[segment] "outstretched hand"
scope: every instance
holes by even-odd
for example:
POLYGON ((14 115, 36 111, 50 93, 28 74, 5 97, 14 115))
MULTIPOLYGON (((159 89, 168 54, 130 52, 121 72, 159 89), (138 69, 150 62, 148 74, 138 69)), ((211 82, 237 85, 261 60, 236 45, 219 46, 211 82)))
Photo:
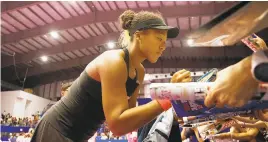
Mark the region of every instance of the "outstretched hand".
POLYGON ((251 57, 247 57, 247 58, 234 65, 228 67, 224 69, 217 74, 217 79, 216 79, 214 84, 210 87, 205 100, 205 105, 208 107, 215 105, 220 108, 224 107, 224 105, 228 105, 230 107, 240 107, 242 106, 249 101, 256 92, 258 88, 258 82, 253 78, 250 70, 251 68, 251 57))

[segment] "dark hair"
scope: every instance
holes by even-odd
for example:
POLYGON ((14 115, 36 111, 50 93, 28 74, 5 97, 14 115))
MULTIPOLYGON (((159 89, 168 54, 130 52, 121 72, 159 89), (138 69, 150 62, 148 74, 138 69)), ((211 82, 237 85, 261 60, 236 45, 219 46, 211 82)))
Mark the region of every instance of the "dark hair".
POLYGON ((131 24, 135 16, 135 12, 131 10, 128 10, 126 11, 122 14, 121 14, 119 18, 120 24, 122 28, 122 29, 126 30, 130 29, 132 25, 131 24))
POLYGON ((132 42, 132 37, 130 37, 129 32, 128 30, 135 27, 137 23, 151 19, 159 19, 164 20, 161 14, 158 12, 141 11, 136 13, 134 11, 130 10, 127 10, 121 14, 119 18, 120 25, 124 31, 121 34, 119 40, 119 45, 122 47, 127 47, 131 40, 132 42))
POLYGON ((62 84, 61 90, 64 91, 65 91, 71 86, 73 82, 67 82, 69 83, 62 84))

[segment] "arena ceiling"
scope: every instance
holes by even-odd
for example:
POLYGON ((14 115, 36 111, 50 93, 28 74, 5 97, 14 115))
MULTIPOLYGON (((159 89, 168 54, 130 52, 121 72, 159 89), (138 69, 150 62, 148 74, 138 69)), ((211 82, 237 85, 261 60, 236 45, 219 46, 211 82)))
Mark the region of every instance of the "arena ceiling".
POLYGON ((208 22, 220 13, 238 3, 236 2, 226 2, 220 1, 216 2, 206 1, 202 2, 198 1, 178 1, 174 2, 162 1, 126 1, 99 1, 73 1, 69 2, 59 1, 61 2, 53 1, 48 2, 44 1, 39 2, 31 1, 1 1, 1 73, 3 81, 15 83, 17 79, 27 77, 27 81, 26 85, 33 86, 36 84, 43 84, 58 80, 63 80, 77 77, 89 62, 104 51, 109 49, 107 44, 110 42, 116 42, 119 36, 121 29, 118 22, 118 17, 124 10, 129 9, 137 11, 143 10, 154 11, 160 11, 163 15, 167 24, 174 26, 179 26, 181 30, 180 35, 175 39, 167 41, 167 49, 162 57, 156 64, 144 63, 146 68, 220 68, 225 67, 238 61, 251 53, 249 49, 236 45, 229 47, 218 48, 190 47, 184 37, 186 34, 208 22), (47 62, 42 61, 41 56, 47 56, 47 62))

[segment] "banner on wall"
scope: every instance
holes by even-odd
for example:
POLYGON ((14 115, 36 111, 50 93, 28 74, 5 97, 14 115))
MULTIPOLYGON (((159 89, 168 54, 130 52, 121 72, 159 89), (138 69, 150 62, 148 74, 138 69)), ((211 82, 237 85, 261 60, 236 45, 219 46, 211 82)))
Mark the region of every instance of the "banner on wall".
POLYGON ((29 131, 30 127, 26 127, 20 126, 22 127, 18 126, 14 127, 15 126, 5 126, 1 125, 1 132, 14 133, 18 133, 23 132, 27 133, 29 131))

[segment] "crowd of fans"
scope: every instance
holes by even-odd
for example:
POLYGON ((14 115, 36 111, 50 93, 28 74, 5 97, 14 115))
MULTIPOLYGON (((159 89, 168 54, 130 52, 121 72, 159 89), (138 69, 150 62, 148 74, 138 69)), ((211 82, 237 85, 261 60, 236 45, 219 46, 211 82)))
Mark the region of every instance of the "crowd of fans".
MULTIPOLYGON (((29 127, 31 128, 29 130, 26 134, 25 132, 13 133, 2 132, 1 135, 1 137, 6 137, 11 142, 26 142, 30 141, 34 131, 34 129, 39 120, 40 119, 43 112, 40 113, 39 111, 34 114, 30 117, 26 117, 22 118, 12 116, 11 114, 4 111, 1 115, 1 125, 4 126, 29 127)), ((137 140, 137 133, 131 133, 127 135, 118 137, 113 135, 113 134, 108 128, 107 124, 105 122, 99 129, 96 135, 96 139, 103 140, 126 140, 134 142, 138 141, 137 140), (135 135, 136 134, 136 136, 133 136, 133 134, 135 135)))
POLYGON ((30 128, 28 132, 12 133, 3 132, 1 133, 1 137, 5 137, 7 138, 9 142, 30 142, 32 136, 34 132, 34 129, 32 128, 30 128))
POLYGON ((119 136, 114 136, 114 135, 109 129, 107 124, 105 123, 103 124, 102 124, 100 128, 99 128, 97 132, 97 136, 96 139, 99 140, 97 139, 102 140, 128 140, 128 142, 137 142, 137 133, 135 132, 129 133, 129 134, 118 137, 119 136))
POLYGON ((34 129, 40 118, 40 113, 39 111, 34 114, 30 117, 26 117, 22 118, 12 116, 11 114, 4 111, 1 115, 1 125, 4 126, 22 127, 30 127, 29 131, 27 132, 23 132, 23 131, 16 133, 1 132, 1 138, 6 138, 11 142, 30 142, 32 136, 34 132, 34 129))
POLYGON ((40 115, 39 111, 35 114, 34 114, 30 117, 26 117, 22 118, 10 116, 12 115, 10 113, 6 113, 6 111, 4 111, 1 115, 1 125, 6 126, 25 126, 29 127, 34 128, 38 121, 40 117, 40 115))

